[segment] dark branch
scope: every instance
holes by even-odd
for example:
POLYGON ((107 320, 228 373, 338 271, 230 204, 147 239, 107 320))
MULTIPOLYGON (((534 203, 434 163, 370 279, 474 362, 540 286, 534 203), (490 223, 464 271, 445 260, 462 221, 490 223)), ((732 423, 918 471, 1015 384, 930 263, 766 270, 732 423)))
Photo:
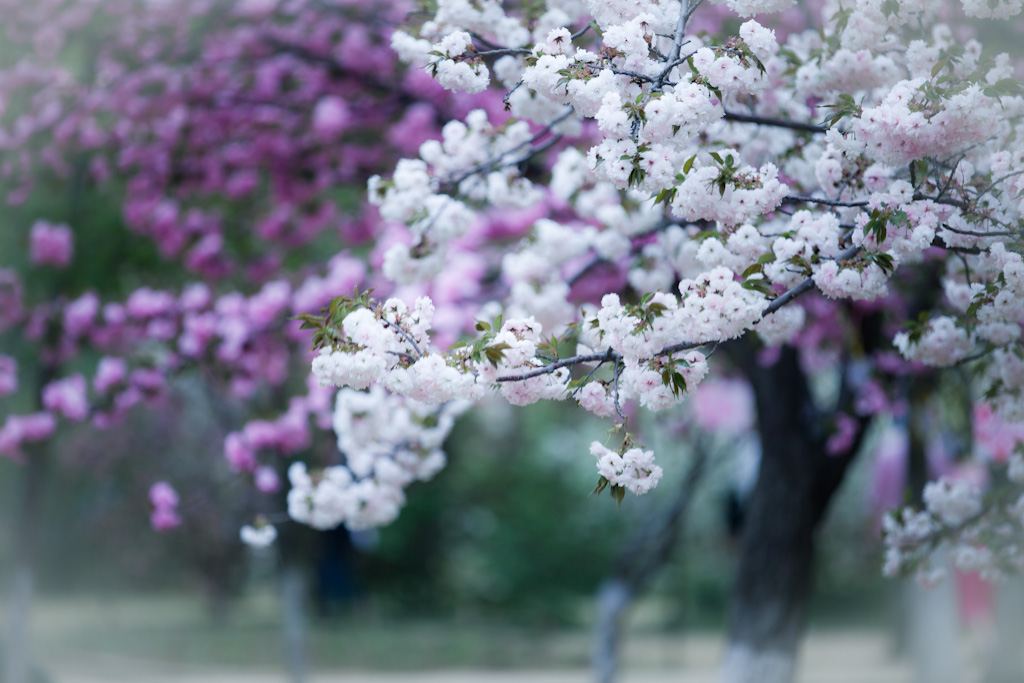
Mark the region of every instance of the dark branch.
POLYGON ((828 128, 823 126, 801 122, 739 113, 726 110, 724 120, 743 123, 751 123, 766 126, 784 128, 805 132, 820 134, 827 132, 828 128))

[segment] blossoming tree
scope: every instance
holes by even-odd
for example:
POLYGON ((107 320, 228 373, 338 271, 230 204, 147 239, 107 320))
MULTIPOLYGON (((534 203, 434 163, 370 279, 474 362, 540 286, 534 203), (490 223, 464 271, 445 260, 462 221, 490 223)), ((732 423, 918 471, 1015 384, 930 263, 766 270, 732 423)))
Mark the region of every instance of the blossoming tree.
MULTIPOLYGON (((646 494, 664 472, 630 426, 635 409, 662 411, 682 404, 719 359, 748 377, 756 398, 762 455, 759 478, 748 503, 724 681, 789 681, 803 621, 816 529, 874 417, 907 402, 911 390, 945 368, 967 366, 976 371, 968 391, 1008 424, 1023 419, 1021 333, 1024 263, 1019 252, 1024 165, 1019 133, 1024 103, 1010 55, 987 52, 958 17, 1008 20, 1022 9, 1019 1, 824 3, 811 25, 790 0, 729 0, 715 8, 697 0, 622 2, 552 0, 541 6, 440 0, 431 18, 392 35, 395 51, 452 91, 503 91, 507 116, 478 111, 444 125, 442 136, 368 185, 380 218, 378 248, 386 295, 339 292, 329 307, 303 316, 319 354, 311 366, 321 385, 340 387, 333 421, 347 463, 311 473, 299 462, 290 471, 289 513, 317 527, 380 525, 398 515, 408 483, 431 477, 444 462, 439 445, 455 413, 493 394, 519 406, 543 400, 570 400, 613 425, 610 443, 594 442, 598 492, 646 494), (432 298, 456 285, 465 293, 455 305, 432 298), (767 29, 772 14, 781 12, 777 30, 767 29)), ((1014 436, 995 454, 995 483, 987 493, 965 482, 929 484, 922 509, 888 519, 886 572, 933 576, 927 561, 935 546, 951 545, 957 566, 992 573, 1022 566, 1024 464, 1014 436)))

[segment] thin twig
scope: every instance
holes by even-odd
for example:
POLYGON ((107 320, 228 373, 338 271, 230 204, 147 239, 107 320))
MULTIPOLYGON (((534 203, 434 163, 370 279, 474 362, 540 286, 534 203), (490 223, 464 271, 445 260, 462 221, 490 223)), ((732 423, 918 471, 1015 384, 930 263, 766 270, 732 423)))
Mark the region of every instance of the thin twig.
POLYGON ((506 157, 525 147, 529 147, 542 138, 552 133, 554 127, 572 115, 575 110, 569 106, 564 112, 528 139, 493 157, 441 182, 441 186, 456 186, 464 180, 476 174, 505 166, 518 165, 539 151, 543 151, 553 143, 530 150, 528 155, 513 162, 501 161, 506 157))
POLYGON ((589 381, 594 375, 603 365, 605 361, 601 361, 586 375, 581 383, 571 392, 569 397, 572 398, 576 396, 589 381))
POLYGON ((793 195, 789 195, 784 198, 783 202, 806 203, 815 203, 829 206, 846 207, 861 207, 868 206, 869 202, 865 200, 853 201, 841 201, 807 196, 793 195))
POLYGON ((395 323, 393 323, 385 318, 380 318, 384 325, 393 329, 399 333, 402 337, 406 339, 420 358, 422 358, 423 354, 414 340, 409 333, 400 326, 395 323))
POLYGON ((829 128, 822 126, 808 123, 755 115, 745 114, 726 110, 723 118, 728 121, 744 123, 752 123, 767 126, 791 129, 804 132, 817 133, 825 133, 829 128))

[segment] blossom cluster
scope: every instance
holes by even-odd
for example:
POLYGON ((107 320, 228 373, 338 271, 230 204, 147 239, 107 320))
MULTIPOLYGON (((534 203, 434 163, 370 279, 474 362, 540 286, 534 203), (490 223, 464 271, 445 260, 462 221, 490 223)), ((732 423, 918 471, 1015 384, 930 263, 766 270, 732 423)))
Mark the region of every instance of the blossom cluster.
POLYGON ((653 452, 634 447, 620 454, 605 447, 598 442, 593 442, 589 451, 598 459, 598 472, 612 487, 622 487, 637 495, 642 495, 655 487, 662 476, 662 468, 653 464, 654 458, 653 452))
POLYGON ((339 449, 345 457, 344 464, 331 466, 311 473, 303 462, 294 462, 289 469, 288 511, 291 518, 321 529, 328 529, 344 523, 351 530, 387 524, 396 517, 405 501, 404 489, 413 482, 428 480, 444 467, 446 459, 441 447, 457 416, 467 408, 466 403, 452 402, 439 408, 388 393, 378 386, 367 393, 345 388, 337 394, 333 419, 339 449))
POLYGON ((930 557, 940 548, 946 549, 951 564, 963 572, 978 572, 988 579, 996 579, 1008 572, 1024 571, 1024 548, 1020 544, 1019 532, 1024 523, 1024 459, 1018 450, 999 468, 1006 481, 988 493, 975 483, 964 479, 953 480, 944 478, 927 484, 923 492, 924 510, 917 511, 907 508, 886 518, 884 525, 886 551, 884 571, 887 575, 914 574, 927 586, 945 577, 944 567, 934 566, 930 557))
MULTIPOLYGON (((1016 124, 1002 118, 1024 106, 1024 99, 1004 81, 1013 73, 1006 57, 984 61, 977 40, 958 51, 949 28, 936 24, 929 41, 915 38, 908 51, 895 51, 892 33, 911 23, 937 20, 937 3, 859 3, 839 13, 825 12, 823 30, 778 35, 755 21, 744 21, 735 37, 688 34, 690 3, 597 3, 551 8, 538 19, 489 3, 440 2, 432 20, 396 33, 391 43, 407 61, 425 66, 446 88, 479 90, 488 78, 506 90, 507 124, 479 110, 445 126, 440 140, 421 145, 419 158, 400 161, 392 177, 370 179, 370 198, 384 220, 406 226, 382 247, 384 275, 400 287, 425 286, 470 251, 499 270, 501 278, 475 319, 506 319, 492 329, 488 323, 447 351, 435 349, 423 329, 386 312, 399 306, 393 299, 322 318, 314 373, 323 384, 375 391, 380 387, 428 405, 498 394, 515 405, 572 397, 588 412, 621 422, 629 403, 660 411, 681 403, 709 372, 707 347, 755 331, 769 347, 796 342, 810 355, 823 354, 844 330, 824 300, 788 303, 811 287, 830 299, 890 302, 909 287, 900 272, 936 261, 935 248, 954 255, 942 278, 949 311, 938 306, 908 331, 898 332, 876 366, 896 373, 965 362, 986 343, 996 360, 1009 356, 1021 333, 1016 255, 986 235, 1019 216, 1019 207, 998 195, 1019 186, 1016 124), (515 230, 496 233, 495 207, 525 211, 515 230), (545 187, 524 165, 546 157, 550 179, 545 187), (584 29, 587 10, 601 29, 600 43, 584 29), (488 251, 488 240, 523 237, 510 247, 488 251)), ((646 450, 625 446, 618 452, 595 447, 602 477, 613 486, 641 493, 658 480, 646 450)), ((997 405, 1006 410, 1024 394, 1024 367, 999 360, 989 365, 997 405)), ((789 2, 734 2, 721 9, 744 17, 788 8, 789 2)), ((840 452, 855 444, 856 419, 842 414, 829 449, 840 452)), ((936 515, 952 510, 935 488, 936 515)), ((866 398, 857 405, 885 405, 866 398)))

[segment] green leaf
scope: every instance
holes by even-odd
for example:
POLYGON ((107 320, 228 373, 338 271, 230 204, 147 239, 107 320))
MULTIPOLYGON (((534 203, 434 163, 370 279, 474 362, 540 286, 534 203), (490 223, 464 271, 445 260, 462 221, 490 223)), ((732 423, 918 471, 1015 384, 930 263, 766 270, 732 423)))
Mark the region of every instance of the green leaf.
POLYGON ((743 271, 741 277, 745 279, 749 277, 754 274, 759 274, 763 272, 763 264, 756 263, 751 265, 743 271))
POLYGON ((770 296, 772 292, 770 287, 767 281, 758 277, 757 279, 752 279, 744 280, 740 285, 745 289, 756 291, 765 295, 766 296, 770 296))
POLYGON ((661 203, 672 204, 677 193, 677 188, 664 188, 656 196, 655 201, 655 205, 661 203))
POLYGON ((685 378, 680 372, 675 372, 672 374, 673 394, 676 396, 683 394, 687 391, 687 387, 685 378))
POLYGON ((621 503, 625 496, 626 489, 621 486, 613 486, 610 491, 610 495, 617 503, 619 507, 621 507, 621 503))
POLYGON ((839 11, 832 18, 835 23, 835 31, 837 35, 843 32, 847 26, 850 19, 853 13, 853 8, 839 11))
POLYGON ((489 345, 484 350, 484 354, 488 361, 494 366, 496 366, 504 359, 505 353, 510 347, 507 343, 501 342, 501 343, 489 345))
POLYGON ((1020 82, 1013 78, 1004 78, 989 86, 984 89, 983 93, 988 96, 993 97, 1009 96, 1018 95, 1024 93, 1024 86, 1020 82))

